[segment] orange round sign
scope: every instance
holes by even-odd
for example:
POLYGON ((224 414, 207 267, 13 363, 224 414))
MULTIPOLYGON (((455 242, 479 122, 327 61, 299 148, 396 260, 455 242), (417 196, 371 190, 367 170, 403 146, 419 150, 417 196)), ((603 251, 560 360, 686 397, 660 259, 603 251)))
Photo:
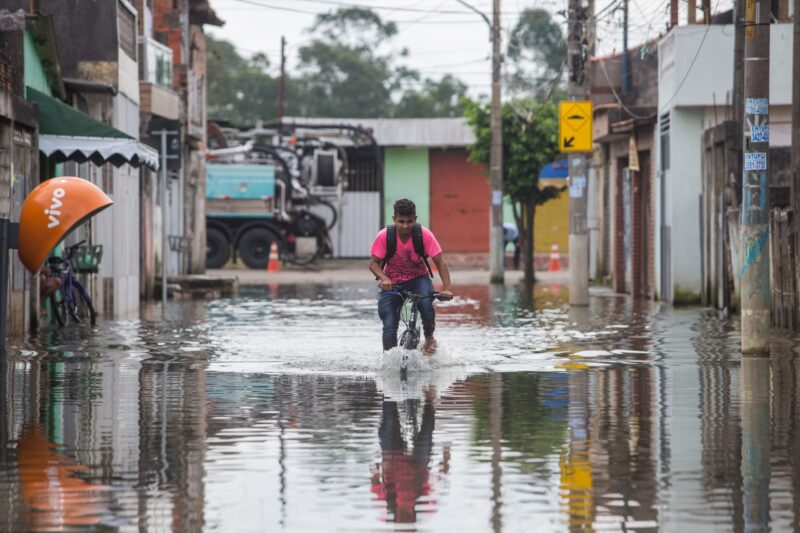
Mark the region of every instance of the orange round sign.
POLYGON ((88 181, 77 177, 58 177, 47 180, 35 188, 26 199, 21 210, 19 232, 19 258, 29 272, 36 273, 54 247, 67 236, 72 229, 101 210, 114 203, 100 188, 88 181))

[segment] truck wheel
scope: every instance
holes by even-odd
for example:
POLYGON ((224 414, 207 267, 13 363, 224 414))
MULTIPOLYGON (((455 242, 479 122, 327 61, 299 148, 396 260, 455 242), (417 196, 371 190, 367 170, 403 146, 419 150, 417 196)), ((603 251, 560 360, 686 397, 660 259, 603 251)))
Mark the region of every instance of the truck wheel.
POLYGON ((277 236, 270 230, 263 228, 254 228, 247 231, 240 240, 238 247, 239 255, 247 266, 252 269, 262 269, 266 268, 268 262, 271 245, 273 241, 277 241, 277 236))
POLYGON ((214 228, 207 228, 206 268, 215 269, 222 268, 228 260, 230 256, 230 245, 226 236, 222 231, 214 228))

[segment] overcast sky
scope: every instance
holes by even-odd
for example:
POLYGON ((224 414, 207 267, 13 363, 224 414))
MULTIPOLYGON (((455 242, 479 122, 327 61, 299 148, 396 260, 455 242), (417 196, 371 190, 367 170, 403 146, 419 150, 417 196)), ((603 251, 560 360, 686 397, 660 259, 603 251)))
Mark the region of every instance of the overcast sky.
MULTIPOLYGON (((339 5, 372 7, 383 19, 397 22, 399 31, 392 41, 397 50, 407 47, 409 54, 402 62, 418 70, 425 76, 436 78, 446 73, 452 73, 468 84, 472 95, 488 94, 490 89, 490 45, 487 25, 479 16, 454 0, 210 0, 217 15, 227 22, 223 28, 207 27, 207 31, 216 37, 231 41, 244 56, 260 51, 266 53, 277 73, 281 35, 285 36, 289 44, 287 53, 290 73, 295 63, 298 48, 310 40, 306 30, 312 23, 316 14, 336 9, 339 5)), ((663 32, 667 21, 669 0, 629 0, 630 44, 635 45, 663 32)), ((563 15, 556 14, 566 9, 567 0, 501 0, 504 46, 520 12, 529 7, 541 7, 555 13, 556 20, 563 22, 563 15)), ((620 11, 607 10, 598 20, 599 53, 609 53, 621 49, 620 11)), ((491 17, 492 0, 472 0, 471 4, 491 17)), ((598 12, 611 3, 622 0, 596 0, 598 12)), ((681 2, 682 9, 681 18, 685 18, 685 2, 681 2)), ((715 0, 717 5, 731 0, 715 0)))

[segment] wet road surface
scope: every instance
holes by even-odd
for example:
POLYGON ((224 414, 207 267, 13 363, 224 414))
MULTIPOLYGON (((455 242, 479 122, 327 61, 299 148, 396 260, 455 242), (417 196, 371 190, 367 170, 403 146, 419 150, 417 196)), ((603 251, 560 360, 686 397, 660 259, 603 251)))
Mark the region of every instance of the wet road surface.
POLYGON ((11 345, 0 383, 0 530, 244 531, 568 531, 692 531, 797 530, 800 519, 800 368, 791 341, 771 360, 740 360, 737 322, 699 308, 674 308, 597 293, 586 311, 569 312, 564 288, 542 284, 530 296, 517 287, 460 286, 455 301, 436 304, 440 352, 433 360, 414 353, 407 381, 399 379, 399 353, 381 354, 375 290, 370 285, 344 284, 333 286, 295 285, 247 289, 238 299, 170 302, 165 323, 157 306, 144 310, 141 320, 100 322, 97 327, 42 331, 36 338, 11 345))

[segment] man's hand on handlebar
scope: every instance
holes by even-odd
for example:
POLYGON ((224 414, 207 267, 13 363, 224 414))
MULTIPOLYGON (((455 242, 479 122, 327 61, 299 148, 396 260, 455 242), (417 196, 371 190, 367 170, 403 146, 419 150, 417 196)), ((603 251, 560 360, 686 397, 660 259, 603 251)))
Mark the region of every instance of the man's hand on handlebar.
POLYGON ((443 290, 438 292, 439 298, 441 300, 445 301, 452 300, 453 298, 453 294, 451 290, 443 290))
POLYGON ((394 286, 392 282, 389 278, 384 279, 386 280, 379 280, 379 287, 384 291, 392 291, 394 286))

